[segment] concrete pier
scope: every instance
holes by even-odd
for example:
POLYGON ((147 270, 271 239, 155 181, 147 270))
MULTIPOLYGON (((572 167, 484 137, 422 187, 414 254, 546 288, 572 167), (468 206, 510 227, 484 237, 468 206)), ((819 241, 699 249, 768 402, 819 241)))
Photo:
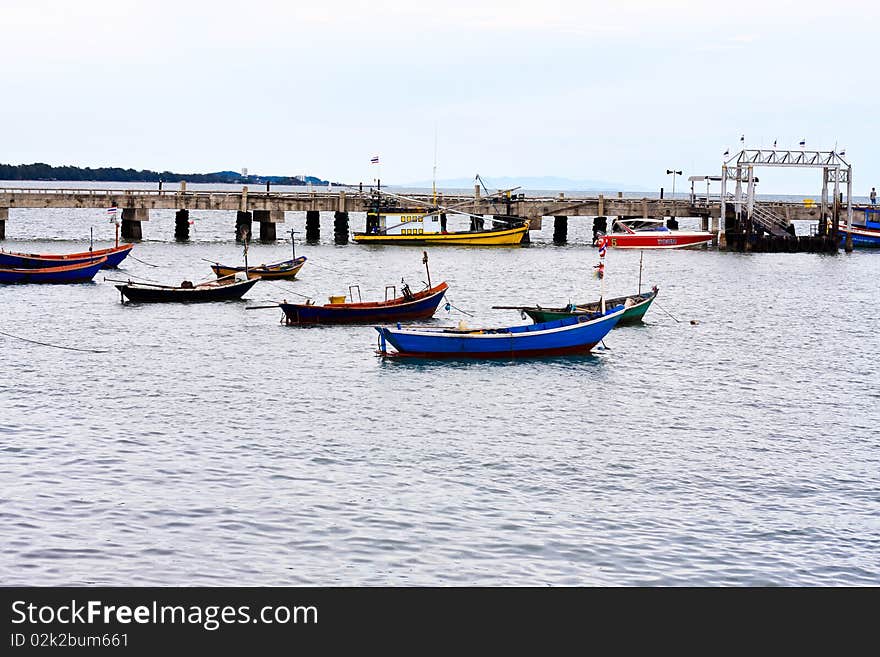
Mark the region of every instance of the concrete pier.
POLYGON ((260 222, 260 240, 265 242, 276 240, 276 224, 285 222, 284 211, 272 210, 255 210, 253 212, 253 221, 260 222))
POLYGON ((316 210, 308 210, 306 213, 306 242, 316 242, 320 240, 320 213, 316 210))
POLYGON ((252 230, 252 216, 250 212, 241 211, 237 211, 236 218, 236 241, 242 242, 251 240, 252 230))
MULTIPOLYGON (((0 238, 4 237, 9 208, 42 210, 48 208, 91 208, 102 211, 114 206, 123 208, 122 239, 142 240, 142 222, 149 220, 149 212, 155 209, 237 211, 236 238, 250 234, 252 220, 260 222, 260 238, 271 242, 277 238, 277 223, 283 223, 283 212, 306 212, 306 242, 320 241, 319 212, 334 212, 334 238, 349 232, 343 225, 342 214, 347 220, 351 212, 366 212, 376 207, 376 198, 368 192, 342 191, 249 192, 245 187, 238 191, 220 190, 190 191, 182 183, 179 191, 106 189, 0 188, 0 238)), ((483 193, 477 187, 472 195, 443 195, 444 206, 459 208, 475 215, 471 220, 471 229, 485 229, 484 216, 496 216, 503 209, 505 214, 530 219, 530 230, 541 230, 541 217, 554 217, 559 230, 554 232, 557 238, 562 238, 561 217, 574 218, 581 217, 593 222, 593 235, 610 230, 611 219, 618 217, 696 217, 703 228, 708 223, 712 232, 718 231, 720 215, 740 216, 738 230, 744 227, 744 219, 756 227, 769 217, 773 218, 776 237, 794 221, 819 221, 820 235, 831 236, 836 230, 833 218, 844 219, 845 212, 834 184, 835 196, 820 204, 817 197, 794 201, 749 201, 754 214, 751 219, 746 216, 747 204, 741 200, 738 204, 720 195, 698 196, 694 191, 690 198, 625 197, 621 194, 574 197, 559 193, 548 197, 483 193)), ((407 194, 413 207, 431 208, 435 198, 429 194, 407 194)), ((852 224, 864 223, 865 206, 852 205, 852 224)), ((175 222, 175 234, 184 235, 183 225, 175 222)), ((836 171, 842 182, 851 185, 841 171, 836 171)))
POLYGON ((145 208, 138 208, 124 207, 122 211, 121 236, 123 240, 139 240, 143 239, 142 232, 142 222, 149 220, 149 209, 145 208))
POLYGON ((178 241, 187 241, 190 237, 189 214, 188 210, 182 209, 184 210, 178 210, 175 215, 175 239, 178 241))
POLYGON ((336 211, 334 214, 334 240, 336 244, 347 244, 349 231, 349 217, 348 212, 340 211, 336 211))
POLYGON ((568 216, 556 216, 554 219, 554 227, 553 240, 554 244, 561 245, 567 243, 568 223, 568 216))

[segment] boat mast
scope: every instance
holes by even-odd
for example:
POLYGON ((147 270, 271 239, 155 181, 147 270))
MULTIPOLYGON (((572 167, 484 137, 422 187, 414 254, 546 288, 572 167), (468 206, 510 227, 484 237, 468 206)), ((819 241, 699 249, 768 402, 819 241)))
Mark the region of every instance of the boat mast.
POLYGON ((638 294, 641 294, 642 274, 642 269, 643 255, 644 251, 642 249, 640 252, 640 264, 639 273, 638 290, 638 294))
POLYGON ((436 185, 437 157, 437 124, 435 121, 434 148, 434 161, 433 166, 432 189, 432 202, 435 207, 437 200, 436 185))
POLYGON ((430 274, 428 264, 428 256, 426 251, 423 251, 423 264, 425 265, 428 281, 428 287, 430 288, 432 287, 431 282, 430 274))
POLYGON ((294 238, 295 232, 292 228, 290 231, 291 237, 292 253, 292 257, 295 261, 296 258, 295 253, 295 243, 294 238))

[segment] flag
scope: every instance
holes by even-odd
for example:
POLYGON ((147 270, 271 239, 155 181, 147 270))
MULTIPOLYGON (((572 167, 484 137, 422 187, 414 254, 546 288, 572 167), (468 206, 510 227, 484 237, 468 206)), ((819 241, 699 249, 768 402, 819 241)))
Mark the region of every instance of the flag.
POLYGON ((109 218, 109 222, 112 223, 116 223, 116 218, 117 208, 118 207, 114 206, 107 209, 107 213, 109 218))
POLYGON ((777 140, 774 140, 773 144, 773 148, 776 149, 777 147, 777 140))
POLYGON ((842 157, 845 156, 846 152, 846 150, 844 149, 838 154, 842 157))
POLYGON ((599 257, 604 258, 606 254, 607 248, 608 240, 607 236, 603 236, 598 239, 597 245, 599 249, 599 257))
POLYGON ((729 156, 729 148, 727 148, 724 153, 723 156, 725 157, 729 156))
POLYGON ((802 149, 805 145, 805 138, 803 138, 799 143, 800 147, 802 147, 802 149))
POLYGON ((601 262, 594 266, 594 275, 601 280, 604 276, 604 271, 605 265, 601 262))
POLYGON ((371 164, 379 164, 379 157, 380 156, 376 155, 371 158, 371 164))
POLYGON ((744 135, 740 135, 739 138, 739 143, 741 144, 745 144, 746 142, 746 136, 744 135))

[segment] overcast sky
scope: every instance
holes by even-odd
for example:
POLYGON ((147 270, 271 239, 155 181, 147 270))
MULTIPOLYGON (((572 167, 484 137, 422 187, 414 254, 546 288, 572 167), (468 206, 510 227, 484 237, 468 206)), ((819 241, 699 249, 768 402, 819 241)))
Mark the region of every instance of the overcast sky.
MULTIPOLYGON (((668 167, 684 170, 677 189, 689 175, 718 174, 724 148, 737 149, 741 133, 749 146, 795 147, 805 137, 809 148, 843 148, 854 167, 855 192, 861 196, 880 183, 880 74, 880 2, 739 0, 734 2, 533 0, 527 2, 443 0, 418 6, 413 0, 252 0, 248 2, 139 0, 0 0, 0 127, 0 162, 118 166, 194 173, 247 167, 250 173, 283 175, 310 174, 345 182, 367 181, 378 173, 369 158, 380 155, 382 181, 399 184, 431 178, 437 133, 438 178, 521 176, 551 176, 609 181, 652 188, 669 184, 668 167)), ((762 193, 815 193, 821 185, 818 172, 760 172, 762 193)))

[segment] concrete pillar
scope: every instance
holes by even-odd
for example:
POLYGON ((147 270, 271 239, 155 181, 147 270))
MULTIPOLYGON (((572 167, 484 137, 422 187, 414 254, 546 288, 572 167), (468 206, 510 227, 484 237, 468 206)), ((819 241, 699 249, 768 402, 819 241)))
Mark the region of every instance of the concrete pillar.
POLYGON ((556 244, 564 244, 567 242, 568 220, 568 216, 554 216, 554 225, 553 242, 556 244))
POLYGON ((142 240, 142 222, 149 220, 149 210, 146 208, 123 208, 122 213, 121 236, 123 240, 142 240))
POLYGON ((260 224, 260 241, 276 241, 276 224, 284 222, 284 212, 277 210, 252 210, 253 220, 260 224))
POLYGON ((349 231, 349 217, 348 212, 335 211, 334 216, 334 240, 336 244, 347 244, 349 231))
POLYGON ((709 216, 707 215, 701 215, 701 230, 704 231, 708 231, 709 229, 709 216))
POLYGON ((5 230, 6 222, 8 219, 8 208, 0 208, 0 240, 5 240, 5 230))
POLYGON ((306 211, 306 238, 307 242, 316 242, 320 240, 320 213, 316 210, 306 211))
POLYGON ((602 216, 594 217, 592 233, 593 231, 593 240, 592 244, 595 246, 598 240, 598 235, 600 232, 606 234, 608 233, 607 217, 602 216))
POLYGON ((242 242, 251 240, 252 230, 252 216, 250 212, 237 211, 236 222, 236 241, 242 242))
POLYGON ((185 209, 181 209, 176 212, 175 217, 175 239, 178 241, 184 241, 188 240, 190 235, 189 220, 189 211, 185 209))

